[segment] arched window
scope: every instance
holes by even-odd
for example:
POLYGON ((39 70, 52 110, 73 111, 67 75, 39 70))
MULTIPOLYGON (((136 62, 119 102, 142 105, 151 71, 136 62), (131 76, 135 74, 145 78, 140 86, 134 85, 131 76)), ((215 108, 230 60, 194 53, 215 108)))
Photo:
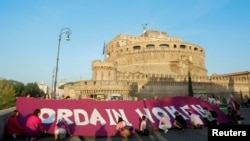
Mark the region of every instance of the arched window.
POLYGON ((169 48, 169 45, 167 44, 161 44, 160 47, 163 48, 169 48))
POLYGON ((182 49, 185 49, 186 47, 186 45, 180 45, 181 50, 182 49))
POLYGON ((141 47, 139 46, 134 46, 133 49, 136 50, 140 50, 141 47))
POLYGON ((146 48, 151 49, 149 48, 154 48, 155 46, 153 44, 150 44, 146 45, 146 48))

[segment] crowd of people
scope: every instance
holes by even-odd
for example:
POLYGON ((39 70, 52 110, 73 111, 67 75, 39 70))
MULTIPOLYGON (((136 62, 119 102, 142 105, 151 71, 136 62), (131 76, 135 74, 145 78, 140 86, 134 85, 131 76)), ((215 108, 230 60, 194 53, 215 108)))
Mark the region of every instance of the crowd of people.
MULTIPOLYGON (((206 107, 203 107, 204 115, 203 120, 201 116, 196 114, 191 111, 187 111, 187 115, 189 116, 189 124, 184 118, 182 114, 177 111, 173 113, 174 117, 174 121, 172 123, 167 115, 165 115, 161 112, 158 113, 159 118, 158 129, 162 130, 166 134, 170 129, 174 128, 178 129, 182 131, 189 126, 189 127, 197 129, 202 129, 204 125, 217 125, 219 124, 217 120, 218 116, 214 111, 210 110, 206 107)), ((39 117, 41 113, 41 109, 35 109, 32 115, 28 117, 24 125, 20 124, 18 120, 19 110, 14 110, 9 119, 7 123, 6 130, 6 135, 10 138, 15 139, 21 136, 25 136, 29 141, 40 139, 42 135, 47 133, 46 129, 44 128, 41 120, 39 117)), ((151 134, 154 129, 152 125, 145 115, 142 115, 139 127, 134 130, 133 126, 130 125, 120 117, 118 118, 116 127, 113 134, 114 136, 119 135, 125 138, 131 137, 133 130, 138 134, 145 136, 151 134)), ((241 120, 244 119, 243 115, 239 112, 240 105, 234 97, 230 95, 230 99, 228 105, 228 114, 232 119, 233 123, 237 124, 241 124, 241 120)), ((54 128, 54 135, 55 140, 60 140, 64 138, 68 135, 71 136, 71 132, 66 120, 60 119, 57 123, 54 128)), ((217 106, 221 103, 217 102, 217 98, 213 95, 210 96, 207 101, 216 106, 217 106)), ((43 99, 50 99, 49 95, 45 95, 43 99)), ((64 98, 69 101, 70 97, 68 96, 64 98)), ((27 94, 26 98, 30 98, 30 94, 27 94)))
POLYGON ((14 110, 12 114, 7 123, 6 128, 6 135, 12 138, 12 139, 16 139, 21 136, 25 136, 24 135, 28 138, 26 139, 31 141, 36 140, 40 138, 42 133, 46 133, 47 132, 44 128, 41 120, 39 117, 39 116, 41 113, 40 109, 35 109, 33 113, 27 120, 25 124, 25 125, 20 124, 20 123, 18 120, 19 111, 18 110, 14 110))
MULTIPOLYGON (((11 115, 7 122, 6 129, 6 136, 9 138, 16 140, 17 138, 26 137, 26 140, 30 141, 34 141, 40 139, 43 135, 47 133, 46 129, 44 127, 40 118, 41 110, 39 109, 35 109, 32 115, 28 117, 24 125, 21 124, 18 119, 19 112, 18 110, 14 110, 11 115)), ((55 140, 60 140, 66 137, 66 135, 71 135, 71 133, 68 127, 67 122, 63 119, 61 120, 59 120, 55 127, 54 132, 55 136, 55 140)))

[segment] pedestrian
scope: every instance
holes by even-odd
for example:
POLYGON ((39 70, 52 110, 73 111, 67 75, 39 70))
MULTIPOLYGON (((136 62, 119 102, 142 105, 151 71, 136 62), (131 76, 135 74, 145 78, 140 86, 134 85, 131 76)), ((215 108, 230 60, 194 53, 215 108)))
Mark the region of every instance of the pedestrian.
POLYGON ((67 135, 71 136, 71 133, 66 120, 63 118, 60 120, 59 120, 55 126, 54 130, 55 140, 58 141, 56 140, 61 140, 67 136, 67 135))
POLYGON ((25 97, 27 98, 31 98, 31 96, 28 92, 25 97))
POLYGON ((218 107, 219 108, 221 103, 219 97, 217 95, 214 100, 214 105, 218 107))
POLYGON ((160 117, 159 126, 157 126, 165 132, 163 133, 167 133, 168 131, 172 126, 172 124, 170 120, 166 117, 164 115, 162 112, 159 112, 158 114, 160 117))
POLYGON ((42 123, 41 119, 39 117, 41 113, 40 109, 35 109, 33 113, 34 114, 30 116, 27 120, 25 129, 25 133, 31 141, 33 140, 37 140, 41 138, 41 134, 44 133, 46 133, 46 131, 43 126, 42 123))
POLYGON ((11 115, 11 116, 8 120, 6 126, 6 134, 7 136, 12 138, 16 140, 18 136, 19 137, 21 136, 24 135, 24 128, 19 122, 17 118, 19 114, 19 111, 18 110, 14 110, 11 115))
POLYGON ((192 127, 196 129, 202 129, 204 123, 203 122, 199 115, 195 114, 190 111, 187 113, 189 114, 191 127, 192 127))
POLYGON ((208 97, 208 102, 213 105, 214 105, 215 96, 216 95, 212 94, 208 97))
POLYGON ((184 128, 187 128, 187 123, 183 116, 177 111, 175 111, 174 116, 175 114, 175 119, 173 123, 175 127, 181 130, 184 130, 184 128))
POLYGON ((241 124, 241 120, 245 119, 244 118, 240 111, 239 112, 240 108, 240 105, 236 99, 235 99, 231 94, 229 103, 228 108, 228 113, 230 117, 231 117, 233 122, 236 124, 241 124))
POLYGON ((44 99, 47 100, 51 99, 49 95, 50 94, 45 94, 44 99))

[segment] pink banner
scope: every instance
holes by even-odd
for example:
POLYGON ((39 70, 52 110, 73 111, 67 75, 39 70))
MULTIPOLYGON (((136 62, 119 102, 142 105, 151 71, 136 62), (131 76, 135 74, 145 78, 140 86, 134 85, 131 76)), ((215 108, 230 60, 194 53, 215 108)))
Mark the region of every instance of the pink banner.
POLYGON ((232 122, 221 110, 205 101, 194 97, 184 96, 179 96, 177 97, 172 97, 164 99, 156 100, 130 101, 99 101, 86 99, 76 100, 48 100, 32 98, 26 98, 20 97, 17 99, 16 106, 20 113, 20 121, 24 124, 26 120, 33 112, 37 108, 41 109, 41 118, 44 126, 50 134, 54 134, 54 127, 58 119, 64 118, 68 123, 71 131, 73 135, 86 136, 108 136, 112 135, 116 126, 117 120, 119 116, 123 117, 123 118, 127 123, 132 124, 134 128, 139 128, 140 118, 142 115, 146 115, 153 125, 154 129, 157 130, 158 128, 159 117, 158 112, 162 112, 173 121, 174 119, 174 112, 177 111, 181 113, 187 121, 189 123, 188 111, 198 114, 202 117, 204 117, 203 107, 206 107, 210 110, 214 110, 219 114, 218 121, 221 123, 227 123, 232 122))

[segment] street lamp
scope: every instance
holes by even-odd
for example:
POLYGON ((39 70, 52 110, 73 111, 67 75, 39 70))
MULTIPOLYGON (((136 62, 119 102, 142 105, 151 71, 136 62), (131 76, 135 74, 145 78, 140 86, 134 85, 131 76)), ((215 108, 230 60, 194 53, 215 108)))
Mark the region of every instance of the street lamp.
POLYGON ((58 52, 57 50, 56 68, 55 74, 54 89, 53 94, 56 95, 57 80, 58 66, 59 59, 59 55, 60 47, 61 37, 64 33, 67 34, 66 40, 69 41, 70 39, 71 29, 69 28, 62 28, 59 35, 58 52))

